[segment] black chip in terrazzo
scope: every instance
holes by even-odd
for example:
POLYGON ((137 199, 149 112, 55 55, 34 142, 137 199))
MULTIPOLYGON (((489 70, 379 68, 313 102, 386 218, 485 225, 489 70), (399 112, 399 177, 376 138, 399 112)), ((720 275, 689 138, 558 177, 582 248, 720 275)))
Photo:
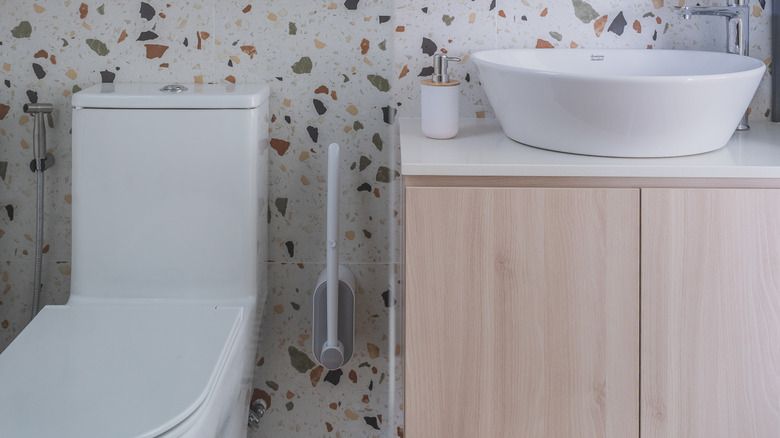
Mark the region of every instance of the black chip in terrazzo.
POLYGON ((380 430, 379 425, 378 427, 377 417, 364 417, 365 422, 372 427, 377 430, 380 430))
POLYGON ((323 102, 317 99, 313 99, 313 103, 316 111, 319 115, 323 115, 327 112, 327 108, 323 103, 323 102))
POLYGON ((423 36, 421 46, 422 52, 429 56, 433 56, 436 52, 438 47, 437 46, 433 41, 428 38, 424 37, 423 36))
POLYGON ((158 38, 158 36, 155 32, 151 31, 145 31, 141 32, 137 40, 138 41, 143 41, 152 40, 158 38))
POLYGON ((398 111, 394 108, 389 107, 391 106, 384 106, 386 107, 382 107, 383 115, 383 121, 387 124, 392 124, 394 123, 394 119, 397 112, 398 111))
POLYGON ((335 386, 339 384, 340 383, 340 379, 344 372, 340 369, 335 369, 337 370, 332 370, 327 373, 323 381, 327 381, 335 386))
POLYGON ((307 130, 310 137, 312 141, 316 143, 318 140, 318 128, 311 126, 307 126, 307 130))
POLYGON ((432 66, 426 66, 428 67, 423 67, 418 75, 418 77, 427 77, 432 75, 434 71, 434 67, 432 66))
POLYGON ((149 4, 145 2, 141 2, 140 13, 141 17, 149 21, 153 18, 154 18, 156 12, 154 8, 149 4))
POLYGON ((46 76, 46 72, 45 71, 41 65, 37 63, 33 63, 32 66, 33 70, 35 74, 38 79, 41 79, 46 76))
POLYGON ((104 83, 113 83, 115 79, 116 75, 115 73, 105 70, 100 72, 101 76, 101 82, 104 83))
POLYGON ((381 295, 384 301, 385 307, 390 307, 390 301, 389 290, 386 291, 381 294, 381 295))
POLYGON ((627 24, 622 11, 620 11, 611 24, 608 29, 609 32, 612 32, 620 36, 622 35, 627 24))

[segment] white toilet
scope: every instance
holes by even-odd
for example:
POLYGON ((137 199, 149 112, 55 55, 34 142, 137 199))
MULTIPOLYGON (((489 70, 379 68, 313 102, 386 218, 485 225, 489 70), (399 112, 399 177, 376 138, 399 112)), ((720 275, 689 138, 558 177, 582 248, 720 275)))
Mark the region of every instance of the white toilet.
POLYGON ((71 294, 67 305, 46 307, 0 356, 0 438, 245 437, 258 328, 256 307, 259 288, 265 288, 265 273, 261 271, 266 249, 266 215, 268 144, 268 87, 264 85, 193 85, 165 87, 160 84, 101 84, 73 95, 72 263, 71 294))

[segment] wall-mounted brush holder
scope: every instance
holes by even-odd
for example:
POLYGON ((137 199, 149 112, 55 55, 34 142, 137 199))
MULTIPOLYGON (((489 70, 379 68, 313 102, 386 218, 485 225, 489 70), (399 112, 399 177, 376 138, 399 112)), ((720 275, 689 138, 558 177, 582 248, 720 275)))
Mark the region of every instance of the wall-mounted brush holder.
POLYGON ((313 309, 313 348, 314 356, 321 365, 330 371, 340 368, 352 357, 354 349, 354 311, 356 282, 354 274, 342 264, 338 266, 338 305, 337 331, 338 345, 328 346, 327 278, 327 268, 320 272, 314 294, 313 309))

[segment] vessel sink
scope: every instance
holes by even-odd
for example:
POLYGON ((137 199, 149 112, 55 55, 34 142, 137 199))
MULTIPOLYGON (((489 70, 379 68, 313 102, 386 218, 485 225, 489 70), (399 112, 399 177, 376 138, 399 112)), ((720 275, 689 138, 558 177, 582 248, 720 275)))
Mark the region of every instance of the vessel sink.
POLYGON ((729 141, 756 91, 765 69, 764 63, 753 58, 725 53, 677 50, 589 49, 507 49, 476 52, 472 56, 488 99, 505 134, 515 141, 539 148, 578 154, 617 157, 661 157, 691 155, 719 149, 729 141))

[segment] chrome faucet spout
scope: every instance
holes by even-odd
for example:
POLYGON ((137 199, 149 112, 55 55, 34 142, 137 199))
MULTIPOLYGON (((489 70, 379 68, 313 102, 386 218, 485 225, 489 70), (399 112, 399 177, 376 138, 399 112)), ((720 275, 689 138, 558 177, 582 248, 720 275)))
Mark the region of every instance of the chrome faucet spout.
POLYGON ((689 6, 675 7, 675 12, 685 20, 689 20, 694 16, 719 16, 727 19, 727 43, 726 52, 748 56, 749 48, 749 20, 750 10, 748 6, 744 4, 744 0, 739 0, 739 4, 735 1, 729 2, 728 6, 689 6))
POLYGON ((729 19, 742 17, 749 13, 749 9, 748 6, 742 5, 735 5, 733 6, 691 6, 675 7, 675 12, 680 15, 685 19, 689 19, 693 16, 697 15, 706 16, 721 16, 729 19))
MULTIPOLYGON (((749 56, 749 23, 750 9, 746 4, 746 0, 729 0, 727 6, 689 6, 675 7, 675 12, 685 20, 689 20, 694 16, 718 16, 726 18, 727 26, 726 52, 745 56, 749 56)), ((747 111, 737 128, 738 131, 749 130, 747 111)))

